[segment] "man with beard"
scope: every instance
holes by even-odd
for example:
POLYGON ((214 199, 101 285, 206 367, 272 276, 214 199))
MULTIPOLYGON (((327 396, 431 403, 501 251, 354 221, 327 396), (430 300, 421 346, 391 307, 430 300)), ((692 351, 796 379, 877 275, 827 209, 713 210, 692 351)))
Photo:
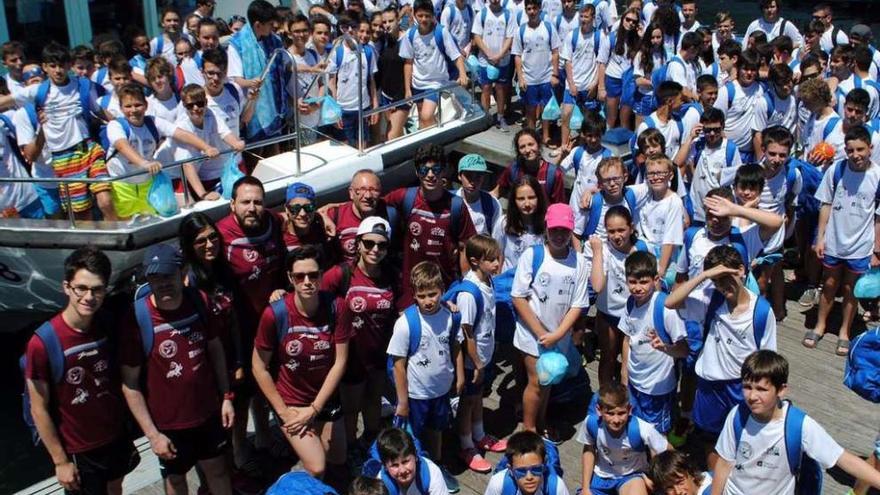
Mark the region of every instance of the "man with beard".
MULTIPOLYGON (((252 346, 259 319, 273 291, 285 286, 283 265, 285 250, 282 234, 283 221, 275 214, 264 208, 264 189, 262 183, 254 177, 245 176, 234 183, 230 205, 232 212, 218 222, 217 227, 222 238, 225 254, 233 280, 237 281, 236 294, 237 311, 243 342, 252 346)), ((268 446, 269 439, 268 426, 268 415, 264 401, 257 400, 251 403, 256 434, 254 443, 258 449, 268 446)), ((239 392, 237 406, 246 405, 256 389, 249 367, 245 367, 246 373, 245 381, 239 392)), ((249 356, 253 349, 242 349, 242 355, 249 356)))
POLYGON ((121 494, 123 477, 134 469, 139 461, 138 453, 124 431, 125 412, 116 371, 110 364, 114 358, 107 337, 109 327, 97 317, 105 298, 112 266, 106 255, 93 247, 84 247, 73 252, 64 262, 65 280, 62 285, 69 301, 65 309, 42 325, 31 338, 26 348, 24 373, 31 409, 25 412, 33 417, 35 427, 54 464, 57 480, 64 490, 87 494, 121 494))
POLYGON ((349 193, 350 201, 341 204, 331 205, 321 213, 335 225, 336 237, 340 245, 344 261, 350 262, 354 261, 357 249, 356 242, 357 231, 362 219, 372 216, 377 216, 388 220, 392 226, 396 226, 397 211, 394 207, 386 205, 382 197, 382 186, 379 178, 372 170, 364 169, 356 172, 352 178, 349 193))

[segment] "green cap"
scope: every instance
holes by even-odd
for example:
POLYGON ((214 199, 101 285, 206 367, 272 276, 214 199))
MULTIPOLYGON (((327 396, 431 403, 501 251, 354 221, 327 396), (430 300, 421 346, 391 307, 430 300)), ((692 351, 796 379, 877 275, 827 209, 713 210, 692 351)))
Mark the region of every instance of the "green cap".
POLYGON ((488 168, 483 156, 476 154, 467 154, 460 159, 458 166, 458 172, 463 172, 467 171, 488 173, 488 168))

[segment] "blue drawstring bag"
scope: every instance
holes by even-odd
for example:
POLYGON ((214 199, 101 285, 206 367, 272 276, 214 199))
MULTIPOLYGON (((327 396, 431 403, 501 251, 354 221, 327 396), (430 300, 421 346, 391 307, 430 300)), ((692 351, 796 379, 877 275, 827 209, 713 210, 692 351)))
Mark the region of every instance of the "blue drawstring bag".
POLYGON ((556 96, 551 96, 551 98, 547 104, 544 107, 541 117, 542 120, 547 121, 555 121, 559 119, 561 115, 561 111, 558 102, 555 97, 556 96))
POLYGON ((165 173, 161 171, 153 177, 152 184, 148 193, 148 202, 157 212, 161 217, 170 217, 177 213, 179 209, 172 182, 165 173))
POLYGON ((536 369, 541 386, 548 386, 557 384, 561 382, 568 372, 569 362, 568 358, 563 354, 554 349, 541 353, 536 365, 536 369))
POLYGON ((498 80, 500 76, 500 70, 496 67, 492 65, 486 65, 486 71, 487 77, 489 81, 494 82, 498 80))
POLYGON ((477 74, 480 65, 477 57, 473 53, 467 57, 466 62, 466 66, 469 72, 473 74, 477 74))
POLYGON ((872 268, 858 279, 855 285, 854 292, 854 296, 859 299, 874 299, 880 297, 880 268, 872 268))
POLYGON ((343 111, 342 107, 338 103, 335 99, 328 95, 323 97, 322 101, 320 117, 321 119, 320 125, 334 125, 341 120, 343 111))
POLYGON ((265 495, 329 495, 327 494, 338 495, 335 490, 321 481, 313 477, 309 473, 302 471, 284 473, 268 490, 265 495))
POLYGON ((579 107, 579 105, 575 104, 569 121, 569 127, 572 131, 581 129, 583 123, 584 117, 579 107))
POLYGON ((225 164, 221 177, 221 187, 222 197, 225 199, 231 199, 234 184, 245 175, 241 171, 238 166, 236 154, 230 154, 225 164))

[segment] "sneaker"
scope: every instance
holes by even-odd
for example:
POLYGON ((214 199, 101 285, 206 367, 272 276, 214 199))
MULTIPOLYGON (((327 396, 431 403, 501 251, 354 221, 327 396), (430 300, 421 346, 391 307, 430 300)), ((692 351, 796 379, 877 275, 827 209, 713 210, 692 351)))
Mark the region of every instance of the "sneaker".
POLYGON ((476 447, 481 450, 491 452, 505 452, 507 447, 507 440, 503 439, 500 440, 492 436, 487 434, 480 440, 476 442, 476 447))
POLYGON ((476 472, 485 474, 491 472, 492 468, 492 464, 487 461, 475 448, 467 448, 461 450, 459 455, 469 469, 476 472))
POLYGON ((445 467, 440 467, 444 480, 446 484, 448 493, 453 494, 460 492, 460 485, 458 481, 455 476, 450 473, 445 467))
POLYGON ((496 126, 501 132, 505 133, 509 133, 510 131, 510 127, 504 118, 499 118, 499 120, 496 126))
POLYGON ((560 445, 563 441, 561 437, 559 436, 558 432, 555 428, 551 427, 547 427, 543 432, 541 436, 546 440, 556 445, 560 445))
POLYGON ((802 306, 807 307, 811 307, 817 304, 819 300, 820 294, 820 289, 812 287, 805 290, 801 297, 799 298, 798 303, 802 306))
POLYGON ((381 399, 381 411, 380 416, 384 419, 388 418, 394 415, 396 409, 394 405, 383 396, 381 399))

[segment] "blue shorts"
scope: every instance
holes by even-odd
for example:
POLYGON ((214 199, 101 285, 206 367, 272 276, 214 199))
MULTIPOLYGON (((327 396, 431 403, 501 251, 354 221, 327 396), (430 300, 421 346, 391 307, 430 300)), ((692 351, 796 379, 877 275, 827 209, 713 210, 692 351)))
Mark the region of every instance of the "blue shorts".
POLYGON ((482 396, 485 386, 492 383, 495 373, 495 368, 492 363, 488 363, 484 368, 483 378, 480 384, 473 384, 474 370, 472 369, 465 368, 465 385, 462 394, 464 396, 471 396, 478 395, 482 396))
POLYGON ((726 418, 731 409, 744 401, 741 379, 721 381, 709 381, 698 377, 692 416, 694 423, 703 431, 716 434, 721 432, 726 418))
POLYGON ((630 384, 628 385, 630 400, 634 415, 639 418, 654 425, 658 431, 664 434, 668 433, 671 429, 672 415, 673 406, 676 396, 675 392, 662 395, 651 395, 639 391, 630 384))
POLYGON ((870 257, 871 256, 857 259, 843 259, 825 254, 821 264, 827 268, 835 268, 843 264, 846 270, 852 273, 859 274, 867 272, 870 268, 870 257))
MULTIPOLYGON (((342 129, 340 130, 340 138, 344 140, 347 144, 354 147, 358 147, 358 112, 343 110, 342 115, 342 129)), ((364 142, 367 146, 369 123, 366 118, 362 127, 362 133, 364 137, 364 142)), ((368 111, 369 107, 363 111, 368 111)))
POLYGON ((524 96, 523 97, 523 104, 528 107, 538 107, 543 106, 549 102, 553 94, 551 83, 542 83, 544 84, 528 85, 524 96))
POLYGON ((41 202, 39 198, 33 201, 24 208, 18 211, 19 217, 26 219, 44 219, 45 215, 43 207, 41 202))
POLYGON ((643 116, 648 116, 657 109, 656 98, 652 95, 646 95, 639 92, 636 92, 634 101, 633 110, 637 115, 643 116))
POLYGON ((427 100, 439 105, 440 97, 440 93, 435 91, 432 89, 418 89, 412 88, 412 95, 415 96, 424 95, 423 100, 427 100))
MULTIPOLYGON (((395 102, 400 101, 397 99, 393 99, 384 94, 380 92, 380 105, 384 107, 395 102)), ((396 110, 404 110, 408 111, 412 108, 412 104, 403 104, 393 108, 396 110)))
POLYGON ((493 84, 500 84, 509 85, 511 81, 513 72, 512 68, 512 64, 508 63, 508 65, 497 67, 500 73, 497 79, 493 82, 488 76, 486 66, 479 65, 477 76, 478 84, 481 86, 487 86, 493 84))
POLYGON ((61 206, 59 193, 57 188, 46 188, 39 185, 35 184, 34 188, 40 200, 44 212, 46 216, 52 216, 61 211, 61 206))
POLYGON ((622 487, 627 483, 637 478, 642 479, 644 474, 637 472, 613 478, 606 478, 598 476, 594 474, 591 479, 590 488, 591 492, 595 495, 617 495, 622 487))
POLYGON ((448 394, 444 394, 443 396, 431 399, 409 399, 409 416, 408 421, 414 435, 419 439, 426 428, 436 431, 443 431, 450 426, 451 411, 448 394))
POLYGON ((576 104, 589 110, 598 110, 601 105, 597 100, 589 98, 587 90, 579 91, 576 98, 572 96, 570 92, 566 90, 563 97, 563 104, 570 105, 574 105, 576 104))
POLYGON ((605 80, 606 93, 607 97, 616 98, 621 97, 623 90, 623 82, 621 78, 617 78, 606 75, 605 80))
POLYGON ((598 311, 599 315, 601 315, 611 326, 615 328, 619 328, 620 317, 611 315, 602 311, 598 311))

